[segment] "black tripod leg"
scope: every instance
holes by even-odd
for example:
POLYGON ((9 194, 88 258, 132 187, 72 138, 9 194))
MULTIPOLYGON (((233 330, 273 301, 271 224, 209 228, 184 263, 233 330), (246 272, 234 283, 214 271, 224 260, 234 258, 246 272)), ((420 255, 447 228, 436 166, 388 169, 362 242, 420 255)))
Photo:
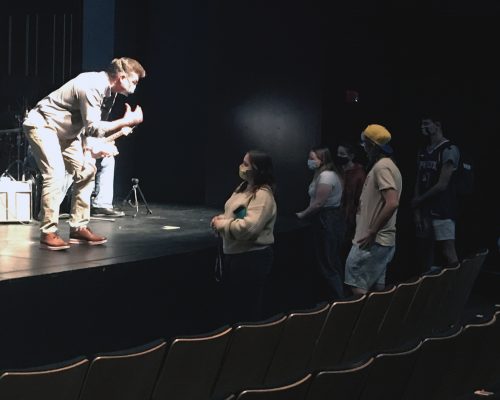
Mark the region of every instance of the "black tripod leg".
POLYGON ((129 200, 134 191, 134 188, 131 188, 126 197, 123 199, 122 203, 123 205, 127 204, 127 203, 129 200))
POLYGON ((148 214, 152 214, 152 212, 148 205, 148 204, 141 189, 140 188, 138 184, 137 187, 137 188, 142 199, 146 207, 148 214))

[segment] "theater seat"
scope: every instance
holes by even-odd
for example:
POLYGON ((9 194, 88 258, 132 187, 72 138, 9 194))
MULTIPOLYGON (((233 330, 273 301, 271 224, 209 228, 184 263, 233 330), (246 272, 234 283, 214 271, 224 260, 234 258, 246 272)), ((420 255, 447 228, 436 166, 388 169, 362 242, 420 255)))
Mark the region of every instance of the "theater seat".
POLYGON ((209 399, 213 386, 221 365, 232 330, 231 327, 226 326, 216 331, 200 335, 185 337, 180 337, 173 340, 167 352, 152 398, 154 400, 166 400, 171 399, 182 400, 209 399))
POLYGON ((304 400, 311 380, 312 375, 308 373, 305 377, 291 384, 279 387, 271 388, 249 390, 245 390, 238 395, 236 400, 304 400))
POLYGON ((313 372, 334 368, 340 365, 345 349, 350 338, 361 309, 366 299, 366 295, 362 295, 350 299, 333 302, 331 306, 319 338, 313 353, 309 368, 313 372))
POLYGON ((418 353, 414 368, 405 390, 404 395, 400 398, 403 400, 430 400, 435 398, 434 396, 441 383, 444 372, 449 368, 452 361, 454 352, 457 351, 457 339, 463 328, 458 327, 454 330, 441 336, 427 338, 423 340, 422 345, 418 353))
POLYGON ((440 293, 440 285, 443 281, 444 271, 440 271, 438 274, 426 275, 422 275, 422 280, 416 292, 412 302, 403 321, 403 327, 398 345, 399 346, 404 345, 409 342, 415 342, 423 338, 425 330, 428 330, 428 323, 424 320, 426 313, 427 307, 437 307, 437 304, 430 304, 435 294, 440 293))
POLYGON ((338 400, 358 400, 363 389, 369 372, 375 359, 371 358, 364 362, 352 367, 318 372, 314 377, 311 383, 306 400, 323 400, 327 399, 338 400))
POLYGON ((457 325, 461 322, 460 320, 465 306, 469 298, 471 291, 488 253, 488 249, 476 254, 472 257, 461 262, 459 270, 458 270, 455 284, 449 294, 449 307, 444 313, 445 322, 448 327, 457 325))
POLYGON ((152 342, 140 347, 123 351, 97 355, 92 361, 85 379, 80 400, 142 400, 150 398, 164 356, 166 343, 160 340, 152 342))
POLYGON ((457 339, 457 351, 452 354, 452 359, 450 367, 445 370, 442 375, 441 384, 436 391, 436 397, 445 398, 453 398, 466 394, 472 395, 474 390, 484 388, 487 382, 484 379, 490 369, 482 369, 486 366, 488 358, 494 348, 494 343, 499 340, 498 332, 495 330, 496 318, 494 315, 489 318, 482 318, 472 323, 466 325, 457 339))
POLYGON ((266 372, 270 364, 285 322, 287 318, 285 315, 278 315, 265 321, 239 324, 234 327, 230 342, 220 370, 219 375, 213 390, 212 396, 217 399, 242 390, 247 388, 250 389, 262 387, 265 378, 266 372))
POLYGON ((85 374, 89 365, 89 360, 82 357, 61 363, 49 365, 31 369, 3 372, 0 377, 0 399, 5 400, 39 400, 43 399, 58 400, 77 400, 80 392, 85 374))
POLYGON ((368 293, 364 304, 354 328, 344 353, 343 358, 343 364, 346 364, 364 360, 372 356, 375 352, 376 348, 376 344, 379 328, 383 320, 396 289, 394 285, 382 291, 376 291, 368 293))
POLYGON ((388 353, 381 353, 374 357, 374 362, 370 370, 361 396, 358 400, 399 400, 401 399, 411 375, 422 343, 418 342, 416 346, 406 350, 398 350, 388 353))
POLYGON ((265 386, 277 386, 300 378, 307 374, 307 368, 317 341, 330 307, 329 303, 322 303, 312 309, 290 312, 285 324, 270 366, 265 379, 265 386))
POLYGON ((378 352, 387 351, 400 346, 403 340, 403 322, 409 309, 418 288, 422 281, 422 276, 416 279, 411 281, 401 283, 396 286, 396 290, 389 305, 378 333, 377 340, 376 349, 378 352))

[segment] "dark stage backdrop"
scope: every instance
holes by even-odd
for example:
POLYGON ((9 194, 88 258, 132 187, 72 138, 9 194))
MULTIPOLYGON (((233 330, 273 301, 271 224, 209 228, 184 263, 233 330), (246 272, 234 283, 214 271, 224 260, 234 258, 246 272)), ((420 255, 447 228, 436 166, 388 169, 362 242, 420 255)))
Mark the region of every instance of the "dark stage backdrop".
POLYGON ((126 194, 131 176, 138 175, 146 196, 162 201, 203 203, 222 208, 224 201, 238 183, 237 168, 246 150, 256 148, 265 149, 274 157, 278 187, 277 196, 280 212, 290 213, 299 209, 307 202, 306 190, 310 177, 305 165, 308 148, 322 142, 335 149, 340 140, 359 141, 359 133, 369 123, 383 123, 392 131, 396 160, 403 173, 404 189, 400 208, 398 253, 402 260, 413 254, 413 223, 409 204, 413 191, 415 171, 415 154, 422 141, 419 131, 419 112, 428 107, 440 111, 445 119, 445 133, 476 159, 478 194, 465 203, 459 235, 462 255, 486 245, 490 248, 498 220, 492 182, 496 180, 493 161, 498 147, 499 65, 495 60, 495 19, 499 12, 497 3, 479 0, 473 11, 465 1, 447 2, 428 1, 408 3, 404 6, 389 2, 357 1, 339 5, 301 1, 224 1, 208 2, 201 0, 167 2, 151 0, 139 4, 127 1, 117 3, 115 48, 122 54, 133 54, 143 60, 149 74, 134 100, 144 105, 146 118, 137 135, 122 141, 117 178, 126 194), (346 89, 359 91, 359 102, 346 101, 346 89))
POLYGON ((319 144, 321 136, 321 106, 322 74, 320 9, 310 2, 266 1, 242 1, 236 2, 221 2, 216 18, 215 41, 213 50, 216 54, 214 77, 217 85, 211 105, 210 126, 205 155, 206 165, 206 203, 220 207, 239 182, 238 167, 247 150, 260 149, 269 153, 273 158, 277 187, 276 197, 280 214, 302 210, 307 204, 307 188, 310 177, 306 162, 309 150, 313 146, 319 144))
MULTIPOLYGON (((81 37, 82 29, 82 13, 80 0, 53 0, 42 2, 37 1, 7 2, 3 3, 0 15, 0 131, 20 127, 25 111, 35 105, 37 101, 48 93, 80 72, 82 55, 81 37)), ((8 172, 16 179, 21 179, 21 172, 13 167, 18 158, 23 159, 27 152, 27 146, 22 140, 22 135, 17 136, 16 133, 0 133, 0 173, 8 172)))
MULTIPOLYGON (((52 90, 76 75, 81 70, 82 50, 82 9, 80 0, 52 0, 41 3, 32 0, 20 2, 7 2, 2 5, 2 12, 0 16, 0 82, 1 86, 0 97, 0 112, 22 112, 24 107, 31 107, 48 91, 52 90)), ((1 120, 2 124, 0 129, 4 129, 5 121, 1 120)))
POLYGON ((309 175, 306 166, 308 149, 321 140, 321 85, 322 74, 320 24, 320 9, 306 2, 268 1, 210 2, 197 0, 166 2, 151 0, 139 4, 126 1, 117 3, 117 22, 122 20, 122 26, 117 26, 116 45, 121 54, 136 53, 144 63, 148 73, 136 97, 144 107, 145 121, 135 136, 123 140, 117 173, 118 181, 126 190, 130 176, 140 177, 145 195, 159 201, 205 204, 222 208, 225 200, 238 183, 238 167, 246 151, 252 149, 261 149, 270 153, 275 163, 280 212, 287 213, 299 210, 306 205, 309 175), (135 37, 129 31, 139 24, 135 37))
POLYGON ((498 168, 496 164, 500 136, 499 117, 500 64, 493 49, 496 41, 494 22, 498 17, 498 10, 488 8, 486 2, 480 2, 475 12, 457 2, 432 9, 425 3, 411 7, 411 13, 388 19, 388 8, 375 11, 359 10, 336 19, 331 12, 327 14, 331 24, 325 23, 325 70, 330 71, 325 76, 322 128, 323 138, 335 149, 340 139, 351 139, 358 143, 360 132, 369 123, 385 124, 392 133, 396 161, 403 175, 403 189, 398 218, 398 250, 391 270, 396 280, 405 278, 413 272, 411 262, 415 256, 413 219, 410 207, 415 182, 417 149, 425 143, 420 131, 421 112, 432 111, 442 115, 445 136, 454 141, 475 160, 477 192, 469 198, 463 199, 457 226, 457 248, 462 258, 482 247, 489 247, 496 254, 494 240, 499 231, 498 196, 496 192, 498 168), (345 90, 359 91, 359 102, 347 102, 345 96, 345 90))

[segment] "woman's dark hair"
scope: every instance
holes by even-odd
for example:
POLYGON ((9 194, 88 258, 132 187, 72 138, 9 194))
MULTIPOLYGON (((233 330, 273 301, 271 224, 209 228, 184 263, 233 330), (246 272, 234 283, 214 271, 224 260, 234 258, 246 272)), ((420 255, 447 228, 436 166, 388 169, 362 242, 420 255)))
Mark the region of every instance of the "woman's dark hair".
POLYGON ((353 156, 353 162, 357 162, 362 164, 365 165, 367 161, 366 160, 366 156, 363 151, 359 151, 361 150, 361 146, 357 143, 351 142, 353 141, 345 140, 347 141, 342 141, 338 144, 337 148, 341 146, 345 148, 347 152, 353 156))
POLYGON ((320 168, 319 169, 320 172, 327 170, 333 171, 337 173, 338 174, 340 174, 338 169, 334 163, 331 154, 330 150, 326 147, 316 147, 310 150, 315 153, 317 157, 321 160, 322 164, 320 168))
POLYGON ((349 154, 353 156, 354 159, 358 154, 357 153, 357 147, 353 142, 347 141, 343 141, 338 144, 337 148, 340 147, 344 147, 349 154))
MULTIPOLYGON (((274 191, 275 182, 273 172, 273 167, 272 158, 266 153, 262 151, 258 150, 251 150, 247 152, 249 156, 250 162, 252 169, 254 185, 254 191, 256 191, 261 187, 267 185, 274 191)), ((249 182, 243 182, 243 184, 239 186, 236 192, 241 192, 245 190, 249 182)))

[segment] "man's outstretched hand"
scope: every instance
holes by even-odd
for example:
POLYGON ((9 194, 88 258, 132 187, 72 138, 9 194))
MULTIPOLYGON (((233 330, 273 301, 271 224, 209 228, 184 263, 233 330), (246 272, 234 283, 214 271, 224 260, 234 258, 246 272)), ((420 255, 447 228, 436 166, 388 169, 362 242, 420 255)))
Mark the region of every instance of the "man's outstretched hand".
POLYGON ((129 104, 125 102, 125 113, 123 118, 124 118, 127 123, 128 126, 134 126, 138 125, 143 122, 143 115, 142 108, 138 105, 132 110, 129 104))

